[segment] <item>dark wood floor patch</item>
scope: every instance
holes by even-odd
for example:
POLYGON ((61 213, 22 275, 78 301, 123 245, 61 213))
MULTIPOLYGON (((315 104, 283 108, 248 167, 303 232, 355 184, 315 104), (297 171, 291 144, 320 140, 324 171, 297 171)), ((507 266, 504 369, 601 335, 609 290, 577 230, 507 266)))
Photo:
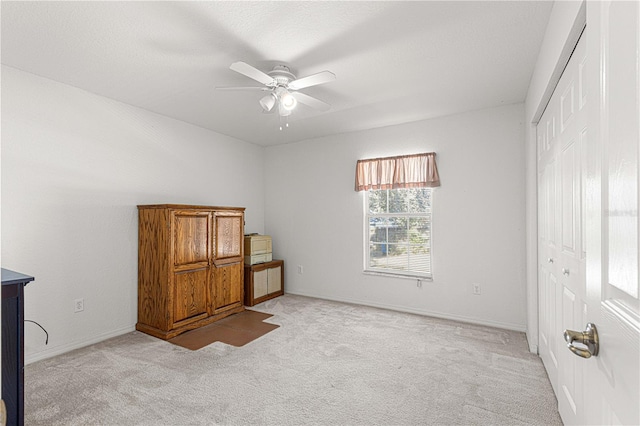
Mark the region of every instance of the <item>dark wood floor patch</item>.
POLYGON ((250 310, 246 310, 240 313, 235 314, 211 324, 194 330, 183 333, 169 340, 170 343, 192 350, 197 350, 218 341, 231 345, 239 347, 243 346, 250 342, 279 327, 278 325, 266 323, 262 322, 273 315, 250 310))

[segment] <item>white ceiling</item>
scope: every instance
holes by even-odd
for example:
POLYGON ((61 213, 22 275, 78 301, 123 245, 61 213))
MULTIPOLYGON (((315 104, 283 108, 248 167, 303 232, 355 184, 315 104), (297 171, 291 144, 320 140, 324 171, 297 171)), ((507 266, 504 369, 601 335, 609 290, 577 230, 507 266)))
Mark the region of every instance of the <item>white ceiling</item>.
POLYGON ((267 146, 340 133, 392 125, 465 111, 524 101, 552 5, 549 1, 503 1, 351 2, 343 1, 317 2, 13 2, 1 1, 1 55, 3 64, 253 143, 267 146), (277 64, 288 65, 299 78, 328 69, 337 75, 337 81, 301 90, 332 105, 328 112, 319 112, 300 104, 289 118, 290 128, 280 131, 278 114, 263 114, 257 101, 264 93, 216 91, 214 86, 247 86, 260 84, 229 69, 231 62, 244 61, 266 72, 277 64))

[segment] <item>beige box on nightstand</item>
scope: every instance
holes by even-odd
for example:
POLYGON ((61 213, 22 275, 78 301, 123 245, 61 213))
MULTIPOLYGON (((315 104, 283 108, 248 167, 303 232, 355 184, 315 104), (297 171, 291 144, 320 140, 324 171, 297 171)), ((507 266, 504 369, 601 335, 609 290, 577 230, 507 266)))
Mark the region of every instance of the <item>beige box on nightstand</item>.
POLYGON ((272 253, 272 241, 271 236, 265 235, 259 235, 245 235, 245 255, 259 254, 268 253, 272 253))
POLYGON ((254 234, 256 235, 245 235, 244 240, 244 252, 245 250, 244 263, 247 265, 252 265, 260 263, 268 262, 272 260, 272 241, 271 236, 254 234))
POLYGON ((244 264, 247 265, 253 265, 261 263, 270 262, 272 259, 272 253, 265 253, 261 254, 257 254, 244 256, 244 264))

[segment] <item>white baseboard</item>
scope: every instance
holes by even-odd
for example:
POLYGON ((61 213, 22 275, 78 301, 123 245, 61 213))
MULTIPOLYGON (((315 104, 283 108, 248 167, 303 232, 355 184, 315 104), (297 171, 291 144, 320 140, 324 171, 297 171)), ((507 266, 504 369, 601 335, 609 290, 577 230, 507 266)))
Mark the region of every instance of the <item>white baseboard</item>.
POLYGON ((92 337, 93 338, 73 342, 68 344, 50 348, 36 353, 25 356, 25 365, 59 355, 106 340, 110 338, 119 336, 130 332, 135 331, 135 325, 131 325, 120 329, 114 330, 92 337))
POLYGON ((538 347, 537 342, 531 339, 531 337, 528 332, 526 332, 527 338, 527 340, 529 347, 530 352, 534 354, 539 355, 538 347))
POLYGON ((286 290, 286 294, 297 295, 334 301, 386 309, 396 311, 415 314, 468 323, 486 326, 521 332, 526 332, 526 325, 522 324, 513 324, 481 319, 459 315, 451 314, 428 310, 418 309, 395 305, 348 298, 338 298, 297 291, 286 290))
MULTIPOLYGON (((504 329, 522 332, 526 332, 526 326, 524 325, 499 322, 458 315, 443 313, 435 311, 411 308, 407 307, 348 298, 338 298, 298 291, 287 291, 287 294, 297 295, 339 302, 348 303, 379 308, 402 312, 415 314, 468 323, 504 329)), ((25 356, 25 365, 59 355, 115 337, 131 332, 135 331, 135 325, 131 325, 120 329, 114 330, 95 336, 93 338, 73 342, 65 345, 54 347, 32 354, 25 356)), ((531 353, 537 353, 537 345, 533 345, 527 338, 531 353)))

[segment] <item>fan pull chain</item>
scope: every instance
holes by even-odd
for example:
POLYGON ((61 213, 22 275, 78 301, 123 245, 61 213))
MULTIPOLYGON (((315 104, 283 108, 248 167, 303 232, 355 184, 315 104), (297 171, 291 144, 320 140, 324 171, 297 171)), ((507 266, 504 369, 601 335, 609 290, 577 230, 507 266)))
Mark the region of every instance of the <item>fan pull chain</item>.
MULTIPOLYGON (((283 118, 281 115, 279 118, 280 122, 279 129, 281 132, 283 129, 283 124, 282 122, 283 118)), ((289 128, 288 117, 284 117, 285 121, 284 128, 289 128)))

